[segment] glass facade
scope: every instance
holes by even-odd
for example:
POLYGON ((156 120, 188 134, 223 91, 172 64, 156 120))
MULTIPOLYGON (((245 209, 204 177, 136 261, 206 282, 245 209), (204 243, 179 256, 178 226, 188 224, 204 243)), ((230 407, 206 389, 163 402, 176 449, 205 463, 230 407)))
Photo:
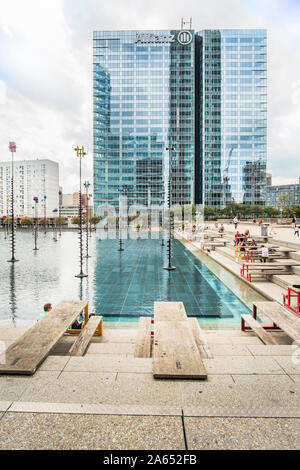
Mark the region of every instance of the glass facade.
POLYGON ((194 201, 194 105, 195 101, 194 88, 194 31, 158 30, 160 31, 94 31, 94 204, 96 212, 98 206, 106 203, 118 207, 120 194, 127 195, 129 204, 160 205, 165 201, 169 170, 169 146, 175 149, 171 154, 171 184, 172 204, 187 204, 194 201))
POLYGON ((169 170, 169 146, 175 149, 171 154, 171 204, 204 203, 211 206, 224 206, 232 202, 248 204, 265 204, 266 194, 267 122, 267 59, 265 30, 205 30, 200 32, 176 30, 146 31, 94 31, 94 203, 96 212, 98 206, 106 203, 118 207, 120 194, 127 195, 129 204, 159 205, 166 201, 169 170))
POLYGON ((199 53, 198 74, 200 90, 199 103, 200 162, 203 179, 200 185, 202 194, 198 196, 206 205, 223 207, 232 202, 248 204, 265 204, 266 196, 267 123, 267 69, 266 30, 205 30, 197 33, 199 53))
POLYGON ((282 205, 281 197, 285 197, 285 201, 286 205, 300 205, 300 183, 298 184, 285 185, 273 186, 267 186, 267 206, 281 207, 282 205))

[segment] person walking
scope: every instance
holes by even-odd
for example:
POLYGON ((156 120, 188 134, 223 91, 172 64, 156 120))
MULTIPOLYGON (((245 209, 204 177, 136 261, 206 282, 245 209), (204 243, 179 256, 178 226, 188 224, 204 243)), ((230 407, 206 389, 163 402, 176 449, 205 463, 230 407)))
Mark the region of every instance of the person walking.
POLYGON ((236 215, 234 219, 233 218, 233 222, 234 224, 236 230, 238 225, 239 220, 238 219, 236 215))
POLYGON ((300 227, 296 225, 295 226, 294 233, 294 237, 296 234, 299 238, 299 231, 300 227))

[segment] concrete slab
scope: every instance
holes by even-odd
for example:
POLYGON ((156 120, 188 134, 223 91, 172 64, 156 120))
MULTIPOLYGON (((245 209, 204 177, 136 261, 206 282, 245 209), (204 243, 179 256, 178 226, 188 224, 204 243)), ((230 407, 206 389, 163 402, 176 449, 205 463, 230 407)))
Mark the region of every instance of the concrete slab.
POLYGON ((285 374, 284 370, 280 367, 279 363, 274 360, 274 358, 268 357, 229 356, 225 357, 218 357, 211 359, 203 359, 204 364, 207 370, 208 374, 285 374))
POLYGON ((251 356, 251 352, 248 350, 246 346, 242 345, 220 344, 213 344, 210 346, 210 350, 213 356, 251 356))
POLYGON ((269 418, 267 419, 257 418, 185 418, 184 420, 189 450, 227 450, 231 449, 256 450, 290 450, 299 449, 300 439, 299 431, 300 427, 300 419, 269 418))
POLYGON ((135 347, 135 343, 92 343, 89 347, 86 354, 114 354, 121 355, 119 354, 130 355, 134 356, 133 355, 135 347))
POLYGON ((105 405, 81 403, 56 403, 34 402, 14 402, 10 408, 9 412, 44 413, 75 414, 109 415, 145 416, 182 416, 182 408, 173 406, 152 406, 130 405, 105 405))
POLYGON ((70 359, 70 357, 68 356, 48 356, 45 360, 41 365, 39 369, 41 371, 61 371, 63 370, 70 359))
POLYGON ((0 412, 4 412, 11 406, 12 402, 13 401, 0 401, 0 412))
POLYGON ((260 344, 262 345, 248 345, 247 347, 251 354, 255 356, 291 356, 293 352, 291 345, 266 345, 260 344))
POLYGON ((124 343, 132 342, 130 343, 135 343, 137 334, 137 328, 135 329, 106 329, 104 324, 103 334, 101 338, 101 342, 121 343, 126 342, 124 343))
POLYGON ((23 376, 1 375, 0 378, 0 400, 9 400, 14 401, 19 399, 27 388, 33 383, 37 384, 46 377, 48 380, 51 375, 52 380, 57 378, 57 372, 38 372, 32 376, 23 376))
POLYGON ((257 336, 255 337, 250 336, 248 337, 244 336, 246 337, 231 337, 231 343, 235 345, 259 345, 263 344, 262 342, 257 336))
POLYGON ((26 402, 32 402, 87 403, 102 403, 115 383, 116 377, 116 373, 95 373, 76 372, 72 373, 62 373, 58 378, 49 376, 45 376, 43 380, 32 382, 26 390, 21 396, 20 400, 26 402))
POLYGON ((125 357, 122 355, 105 355, 105 356, 89 354, 83 357, 71 357, 65 369, 66 372, 84 371, 95 372, 111 372, 144 373, 152 373, 153 369, 152 358, 137 358, 125 357))
POLYGON ((56 414, 22 413, 6 413, 1 422, 0 434, 1 450, 9 449, 14 450, 18 449, 35 450, 53 449, 62 450, 84 449, 99 450, 129 450, 133 449, 150 450, 181 450, 185 449, 181 417, 135 416, 114 416, 92 415, 56 414))
POLYGON ((294 351, 294 355, 289 357, 285 356, 275 356, 273 357, 276 361, 282 368, 287 374, 295 375, 299 375, 300 373, 300 366, 299 353, 297 356, 296 351, 294 351))
POLYGON ((28 328, 0 328, 0 340, 10 340, 14 341, 24 334, 27 329, 28 328))

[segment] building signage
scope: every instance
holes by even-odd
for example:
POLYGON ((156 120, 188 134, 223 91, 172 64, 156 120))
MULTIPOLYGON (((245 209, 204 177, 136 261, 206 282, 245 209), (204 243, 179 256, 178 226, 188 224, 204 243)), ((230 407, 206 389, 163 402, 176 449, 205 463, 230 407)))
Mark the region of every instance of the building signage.
POLYGON ((136 44, 143 43, 141 44, 148 43, 174 43, 176 38, 178 43, 182 45, 189 45, 193 39, 193 34, 189 31, 178 31, 177 37, 173 34, 164 34, 142 33, 137 33, 136 38, 136 44))

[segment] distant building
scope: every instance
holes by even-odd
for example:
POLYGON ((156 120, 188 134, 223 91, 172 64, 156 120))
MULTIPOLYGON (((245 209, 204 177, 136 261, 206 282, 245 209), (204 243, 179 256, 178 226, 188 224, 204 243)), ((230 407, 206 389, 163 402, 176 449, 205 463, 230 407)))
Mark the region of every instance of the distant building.
POLYGON ((289 196, 286 201, 286 205, 300 205, 300 177, 299 179, 299 183, 297 184, 284 185, 272 186, 267 186, 267 206, 280 207, 280 195, 289 196))
MULTIPOLYGON (((61 213, 63 217, 71 218, 79 215, 79 192, 75 192, 72 194, 62 194, 62 204, 61 213)), ((93 210, 92 206, 88 202, 87 195, 82 192, 82 212, 84 217, 87 210, 88 205, 89 217, 93 216, 93 210)))
POLYGON ((267 186, 272 186, 272 175, 271 173, 267 173, 266 176, 266 182, 267 186))
MULTIPOLYGON (((43 217, 46 206, 46 217, 53 217, 53 209, 58 209, 59 205, 59 163, 47 159, 25 160, 19 161, 15 158, 14 165, 14 210, 16 218, 27 216, 33 216, 34 197, 38 197, 38 204, 37 208, 39 217, 43 217)), ((10 202, 11 192, 11 160, 4 162, 0 162, 0 216, 6 216, 11 214, 10 202)))

